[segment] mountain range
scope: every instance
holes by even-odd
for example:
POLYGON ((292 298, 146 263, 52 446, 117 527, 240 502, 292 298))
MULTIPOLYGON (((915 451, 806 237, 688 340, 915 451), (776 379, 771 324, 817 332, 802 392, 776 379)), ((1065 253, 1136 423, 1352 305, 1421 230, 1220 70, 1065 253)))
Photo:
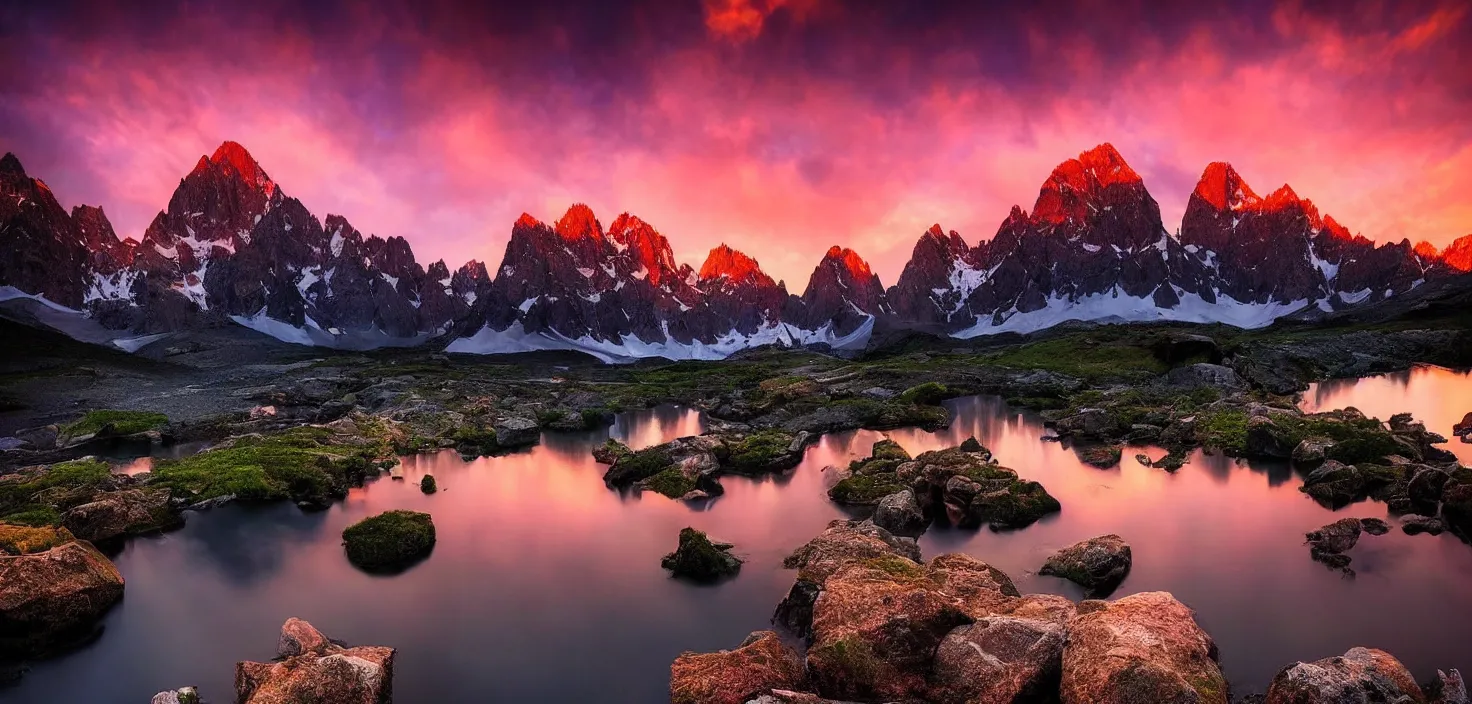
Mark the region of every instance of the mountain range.
POLYGON ((877 322, 964 338, 997 332, 1029 332, 1070 320, 1219 322, 1254 328, 1300 310, 1333 311, 1401 295, 1430 280, 1472 270, 1472 234, 1439 251, 1427 243, 1376 243, 1352 233, 1286 185, 1261 197, 1226 163, 1209 164, 1191 195, 1178 233, 1166 230, 1156 201, 1116 149, 1105 143, 1059 165, 1045 181, 1030 213, 1015 205, 993 237, 973 245, 936 224, 920 236, 896 284, 886 289, 859 253, 835 245, 818 263, 800 296, 763 272, 756 259, 723 245, 712 250, 699 269, 675 261, 669 241, 650 224, 626 212, 605 226, 586 205, 575 205, 551 225, 524 213, 515 223, 496 276, 474 260, 452 271, 443 260, 422 266, 403 237, 365 236, 340 215, 319 219, 278 185, 239 143, 227 142, 195 164, 139 240, 118 238, 101 207, 77 206, 67 213, 42 180, 30 177, 12 153, 0 160, 0 299, 33 298, 113 332, 112 343, 131 351, 176 331, 233 322, 290 342, 352 349, 433 343, 453 352, 490 353, 561 349, 585 351, 609 362, 637 357, 718 358, 757 344, 820 345, 839 350, 863 349, 877 322))

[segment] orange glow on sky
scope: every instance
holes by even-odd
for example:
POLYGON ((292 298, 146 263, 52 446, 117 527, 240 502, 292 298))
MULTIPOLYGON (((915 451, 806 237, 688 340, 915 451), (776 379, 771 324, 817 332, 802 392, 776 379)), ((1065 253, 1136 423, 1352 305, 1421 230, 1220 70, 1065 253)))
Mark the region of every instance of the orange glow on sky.
POLYGON ((679 2, 500 4, 492 10, 442 2, 306 10, 289 3, 196 4, 184 15, 66 2, 6 10, 0 41, 0 144, 51 185, 64 205, 102 204, 120 236, 138 237, 200 155, 229 138, 246 146, 280 187, 320 217, 341 213, 363 232, 407 237, 421 262, 483 260, 494 270, 521 212, 551 223, 574 202, 588 203, 606 228, 620 212, 633 212, 669 238, 679 261, 696 267, 721 242, 757 258, 766 272, 799 290, 830 245, 850 246, 892 284, 917 238, 934 222, 974 242, 992 237, 1014 203, 1030 210, 1053 166, 1099 143, 1112 142, 1160 203, 1166 228, 1176 230, 1193 187, 1208 163, 1227 160, 1262 194, 1285 182, 1351 231, 1378 241, 1426 240, 1441 248, 1472 230, 1471 19, 1465 3, 1342 3, 1322 12, 1290 2, 1255 10, 1211 2, 1127 9, 1107 3, 1034 3, 1032 9, 977 3, 850 3, 767 0, 691 0, 679 2))

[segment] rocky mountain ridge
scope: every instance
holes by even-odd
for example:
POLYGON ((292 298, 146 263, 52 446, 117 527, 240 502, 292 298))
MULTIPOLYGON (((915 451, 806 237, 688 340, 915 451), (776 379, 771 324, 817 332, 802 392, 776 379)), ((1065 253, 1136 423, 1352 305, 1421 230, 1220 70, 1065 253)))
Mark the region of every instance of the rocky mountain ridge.
POLYGON ((9 297, 30 296, 79 312, 121 336, 147 336, 231 321, 290 342, 355 349, 441 340, 451 352, 499 353, 550 349, 580 350, 610 361, 631 357, 720 358, 745 347, 774 344, 862 349, 877 320, 962 337, 1009 331, 1028 332, 1069 320, 1221 322, 1255 328, 1293 311, 1331 311, 1404 294, 1431 279, 1472 269, 1472 235, 1441 251, 1407 241, 1378 245, 1351 232, 1285 186, 1261 198, 1228 163, 1209 164, 1192 194, 1178 235, 1169 233, 1141 177, 1109 143, 1060 164, 1043 184, 1030 213, 1015 205, 992 238, 973 245, 936 224, 920 236, 898 281, 887 290, 858 253, 835 245, 819 262, 799 296, 763 272, 757 260, 724 244, 712 250, 699 270, 675 261, 668 239, 636 215, 622 213, 606 227, 586 205, 574 205, 552 225, 524 213, 516 222, 495 278, 474 260, 452 272, 443 260, 422 267, 403 237, 365 236, 340 215, 319 219, 278 185, 241 145, 228 141, 196 163, 138 241, 118 239, 101 208, 78 206, 68 215, 42 181, 29 177, 13 154, 0 159, 0 282, 9 297))

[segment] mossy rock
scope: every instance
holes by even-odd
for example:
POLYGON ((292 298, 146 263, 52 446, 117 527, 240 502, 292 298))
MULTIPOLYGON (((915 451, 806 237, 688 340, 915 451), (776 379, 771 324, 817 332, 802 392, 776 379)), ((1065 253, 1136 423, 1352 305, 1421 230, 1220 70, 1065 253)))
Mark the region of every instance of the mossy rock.
POLYGON ((102 433, 108 436, 124 436, 164 428, 170 420, 163 413, 104 409, 88 411, 81 419, 63 427, 60 434, 63 439, 68 439, 102 433))
POLYGON ((0 478, 0 521, 11 524, 37 527, 59 525, 62 512, 73 506, 91 501, 97 492, 111 487, 113 479, 109 465, 99 460, 88 458, 58 463, 38 469, 28 470, 0 478))
POLYGON ((924 405, 938 405, 944 400, 954 395, 946 385, 936 382, 926 382, 907 389, 899 395, 899 400, 905 403, 924 405))
POLYGON ((490 455, 496 453, 499 448, 497 433, 494 428, 471 425, 456 427, 450 437, 455 443, 457 450, 463 455, 490 455))
POLYGON ((706 534, 690 527, 680 530, 678 548, 661 560, 661 566, 670 571, 674 577, 685 578, 700 582, 713 582, 736 574, 740 569, 742 560, 728 553, 732 545, 713 543, 706 534))
POLYGON ((675 464, 666 447, 655 446, 626 454, 618 458, 605 473, 604 480, 609 486, 628 487, 635 483, 650 478, 675 464))
POLYGON ((435 477, 432 475, 426 475, 421 479, 420 488, 423 494, 435 494, 438 490, 437 483, 435 477))
POLYGON ((871 458, 876 459, 898 460, 905 461, 912 459, 911 455, 898 443, 889 439, 884 439, 874 443, 871 450, 871 458))
POLYGON ((1121 447, 1114 445, 1091 445, 1079 449, 1078 454, 1081 460, 1085 463, 1098 468, 1105 469, 1116 466, 1120 463, 1122 455, 1121 447))
POLYGON ((721 457, 722 464, 731 471, 747 474, 753 474, 786 469, 796 465, 801 459, 801 453, 793 453, 788 451, 795 440, 795 436, 782 430, 772 429, 765 429, 750 433, 735 441, 726 443, 725 457, 721 457))
POLYGON ((0 523, 0 555, 25 555, 44 551, 75 540, 71 533, 64 528, 40 527, 30 527, 0 523))
POLYGON ((183 458, 160 462, 152 472, 150 483, 172 489, 175 496, 197 501, 226 496, 259 501, 287 499, 318 505, 346 495, 347 488, 360 483, 377 470, 379 458, 390 456, 392 449, 388 442, 359 438, 355 444, 325 428, 307 426, 270 436, 247 436, 234 439, 230 444, 183 458))
POLYGON ((428 513, 400 510, 391 510, 365 519, 346 528, 342 535, 348 559, 355 565, 368 571, 389 571, 404 567, 427 555, 436 543, 435 528, 428 513))
POLYGON ((678 499, 697 489, 697 480, 685 474, 679 466, 671 466, 666 469, 644 480, 641 484, 647 489, 673 499, 678 499))
POLYGON ((891 472, 872 474, 853 474, 835 484, 828 492, 830 499, 839 504, 853 506, 875 506, 882 498, 906 488, 905 484, 891 472))
POLYGON ((1003 491, 980 494, 973 499, 970 508, 976 523, 989 523, 993 530, 1013 530, 1028 526, 1047 515, 1061 510, 1061 504, 1037 481, 1015 480, 1003 491))
POLYGON ((613 438, 608 438, 603 445, 593 450, 593 454, 595 461, 604 464, 611 465, 617 462, 621 458, 633 452, 627 445, 613 438))
POLYGON ((974 437, 969 437, 959 445, 958 449, 963 452, 972 453, 985 453, 990 454, 988 449, 984 446, 974 437))

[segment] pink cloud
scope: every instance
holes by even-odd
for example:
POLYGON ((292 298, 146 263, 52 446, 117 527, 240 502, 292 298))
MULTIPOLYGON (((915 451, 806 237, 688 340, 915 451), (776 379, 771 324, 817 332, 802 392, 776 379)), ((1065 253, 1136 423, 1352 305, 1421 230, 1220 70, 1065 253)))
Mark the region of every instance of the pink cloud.
POLYGON ((748 253, 799 292, 826 248, 838 242, 860 251, 886 283, 893 283, 920 233, 935 221, 973 241, 989 238, 1015 202, 1028 209, 1055 164, 1103 141, 1115 143, 1160 201, 1167 229, 1175 230, 1199 171, 1210 161, 1229 160, 1262 193, 1286 182, 1352 229, 1377 240, 1425 239, 1441 246, 1472 230, 1472 131, 1466 120, 1465 91, 1432 73, 1470 19, 1456 4, 1369 30, 1346 28, 1285 5, 1269 22, 1275 51, 1240 51, 1246 20, 1189 28, 1168 42, 1148 34, 1132 39, 1130 61, 1121 61, 1109 39, 1057 38, 1042 18, 1016 29, 1031 79, 993 70, 985 56, 928 42, 879 46, 860 42, 812 64, 763 60, 789 39, 769 33, 778 23, 828 31, 844 18, 816 4, 758 0, 711 0, 700 7, 696 38, 675 44, 634 38, 623 68, 574 62, 578 35, 566 29, 470 46, 442 46, 407 24, 366 16, 352 17, 354 30, 324 42, 307 30, 258 26, 224 32, 218 17, 183 20, 169 35, 224 37, 207 43, 48 40, 48 79, 7 97, 13 114, 57 141, 56 157, 34 162, 20 143, 9 147, 68 204, 104 204, 120 234, 138 236, 199 156, 227 138, 244 143, 283 189, 320 216, 340 212, 363 231, 407 237, 422 260, 499 262, 512 223, 523 210, 551 222, 572 202, 588 202, 607 224, 622 210, 636 213, 669 236, 679 259, 695 266, 721 241, 748 253), (384 44, 411 58, 393 64, 367 60, 384 44), (883 52, 872 71, 860 51, 883 52))

